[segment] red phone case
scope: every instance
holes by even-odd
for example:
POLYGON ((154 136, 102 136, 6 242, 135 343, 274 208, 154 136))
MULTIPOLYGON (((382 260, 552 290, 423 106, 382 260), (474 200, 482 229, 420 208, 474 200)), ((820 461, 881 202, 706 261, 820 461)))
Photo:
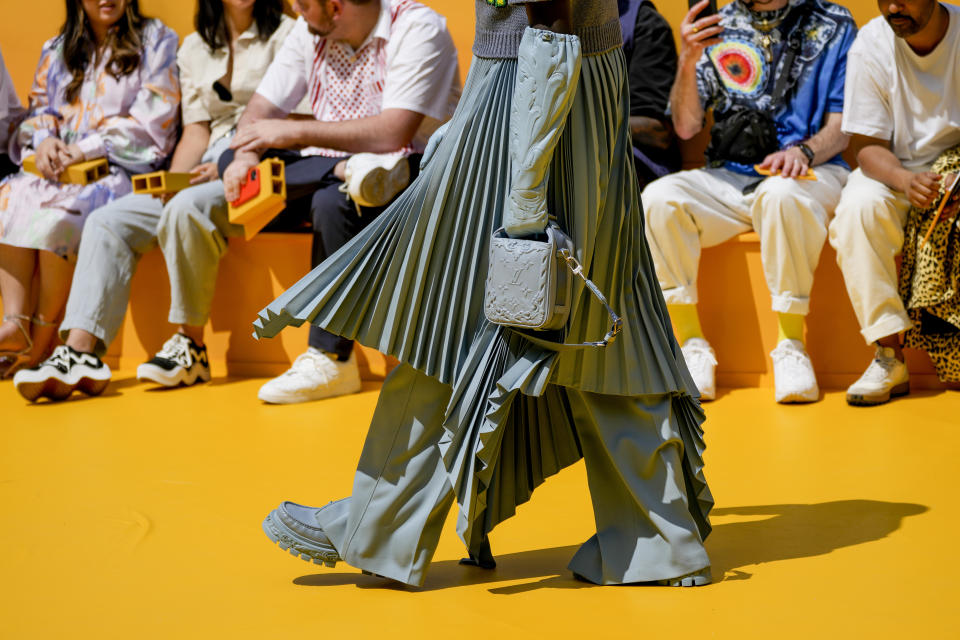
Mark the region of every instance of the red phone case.
POLYGON ((260 175, 258 167, 254 167, 249 170, 246 183, 241 188, 239 197, 230 204, 234 207, 239 207, 259 194, 260 190, 260 175))

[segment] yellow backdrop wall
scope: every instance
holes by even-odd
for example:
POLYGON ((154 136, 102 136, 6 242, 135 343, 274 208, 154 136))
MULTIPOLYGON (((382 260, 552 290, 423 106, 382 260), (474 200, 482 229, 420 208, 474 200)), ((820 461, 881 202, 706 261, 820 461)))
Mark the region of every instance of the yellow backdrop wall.
MULTIPOLYGON (((57 32, 65 14, 61 0, 40 0, 40 7, 27 3, 6 3, 0 22, 0 47, 21 98, 25 101, 42 43, 57 32)), ((474 23, 474 6, 472 0, 423 0, 427 4, 446 16, 459 51, 462 76, 466 75, 469 65, 474 23)), ((160 18, 182 36, 191 33, 195 0, 141 0, 141 6, 146 13, 160 18)), ((850 8, 859 24, 863 24, 877 14, 877 4, 872 0, 849 0, 840 3, 850 8)), ((674 27, 679 24, 686 10, 686 3, 681 0, 659 0, 656 4, 674 27)))

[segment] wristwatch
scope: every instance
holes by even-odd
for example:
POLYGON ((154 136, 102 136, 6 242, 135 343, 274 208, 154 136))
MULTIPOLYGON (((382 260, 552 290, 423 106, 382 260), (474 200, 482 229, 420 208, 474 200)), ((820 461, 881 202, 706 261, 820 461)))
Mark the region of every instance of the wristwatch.
POLYGON ((805 143, 801 143, 794 146, 798 149, 804 154, 808 161, 808 165, 813 165, 814 160, 815 156, 815 152, 805 143))

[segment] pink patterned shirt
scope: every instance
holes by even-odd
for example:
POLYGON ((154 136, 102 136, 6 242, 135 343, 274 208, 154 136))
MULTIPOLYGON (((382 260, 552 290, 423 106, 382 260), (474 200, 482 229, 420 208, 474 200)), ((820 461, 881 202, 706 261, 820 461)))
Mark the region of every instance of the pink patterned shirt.
MULTIPOLYGON (((451 115, 459 97, 459 77, 456 50, 443 17, 427 7, 412 0, 382 0, 379 20, 363 44, 356 51, 347 43, 311 34, 306 22, 300 17, 264 77, 256 92, 289 114, 306 95, 317 120, 335 122, 374 116, 389 108, 407 109, 426 116, 411 145, 397 151, 406 154, 423 149, 430 134, 451 115)), ((303 153, 342 158, 351 154, 337 149, 310 148, 303 153)))

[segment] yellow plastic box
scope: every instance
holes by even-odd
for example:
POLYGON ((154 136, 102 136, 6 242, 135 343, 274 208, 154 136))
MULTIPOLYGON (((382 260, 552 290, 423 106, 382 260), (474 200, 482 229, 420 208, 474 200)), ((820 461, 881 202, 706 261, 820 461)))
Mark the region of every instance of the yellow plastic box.
POLYGON ((134 175, 132 179, 133 192, 139 194, 155 195, 176 193, 190 186, 190 181, 194 176, 189 173, 180 173, 165 171, 159 171, 150 173, 134 175))
POLYGON ((253 237, 277 215, 283 210, 286 204, 285 166, 283 161, 278 159, 266 159, 250 170, 247 181, 242 188, 240 197, 228 205, 229 220, 244 227, 245 236, 248 240, 253 237))
MULTIPOLYGON (((58 181, 64 184, 75 184, 85 186, 107 176, 109 172, 108 161, 104 158, 99 158, 94 160, 86 161, 71 165, 59 176, 58 181)), ((23 159, 22 164, 23 170, 43 177, 36 165, 35 155, 30 155, 23 159)))

